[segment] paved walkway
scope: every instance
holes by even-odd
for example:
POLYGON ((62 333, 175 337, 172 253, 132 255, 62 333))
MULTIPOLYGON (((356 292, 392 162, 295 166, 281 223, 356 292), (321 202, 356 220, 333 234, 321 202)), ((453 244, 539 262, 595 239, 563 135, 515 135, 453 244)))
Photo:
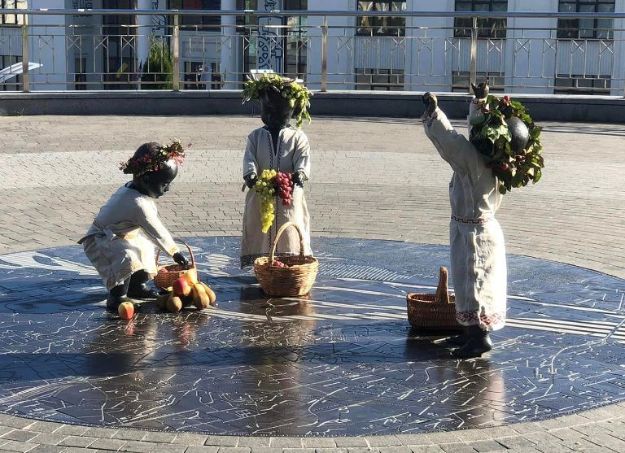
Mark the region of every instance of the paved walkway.
MULTIPOLYGON (((43 117, 2 117, 4 133, 0 139, 0 158, 3 162, 0 183, 0 254, 74 243, 86 229, 102 202, 126 179, 116 168, 142 142, 152 140, 165 141, 175 137, 194 144, 180 177, 159 204, 161 216, 174 233, 181 236, 239 235, 242 210, 240 163, 246 134, 260 122, 250 117, 43 117)), ((306 128, 313 150, 313 175, 307 190, 314 235, 378 238, 442 244, 447 242, 449 211, 446 186, 451 173, 425 137, 421 126, 411 120, 318 118, 306 128)), ((508 195, 499 214, 509 252, 566 262, 625 278, 625 177, 625 126, 584 124, 544 124, 546 171, 540 184, 508 195)), ((0 450, 41 452, 106 451, 254 452, 273 451, 383 451, 448 452, 508 450, 517 451, 625 451, 625 403, 542 422, 511 425, 499 428, 393 437, 319 439, 226 437, 81 427, 21 419, 0 414, 0 450)))

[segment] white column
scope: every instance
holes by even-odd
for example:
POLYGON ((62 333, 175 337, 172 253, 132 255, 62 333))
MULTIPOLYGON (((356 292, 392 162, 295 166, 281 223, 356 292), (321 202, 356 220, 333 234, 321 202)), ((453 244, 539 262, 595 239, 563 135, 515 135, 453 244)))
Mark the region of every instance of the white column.
MULTIPOLYGON (((611 87, 610 94, 612 95, 624 97, 625 95, 625 50, 625 20, 621 19, 614 19, 614 59, 613 63, 611 87)), ((625 0, 615 0, 615 12, 625 12, 625 0)))
MULTIPOLYGON (((52 90, 65 90, 68 86, 68 71, 65 40, 65 17, 61 15, 31 15, 29 19, 29 61, 42 64, 41 68, 34 70, 30 75, 30 87, 31 91, 52 90)), ((50 9, 65 9, 65 0, 32 0, 28 2, 28 7, 35 9, 45 8, 50 9)))
MULTIPOLYGON (((421 17, 409 17, 406 21, 406 40, 405 89, 412 91, 451 91, 452 78, 451 76, 453 52, 448 44, 446 46, 446 40, 453 38, 453 18, 421 17), (419 30, 411 27, 425 27, 419 30)), ((455 0, 443 0, 436 2, 426 2, 418 0, 408 0, 407 7, 409 11, 417 12, 438 11, 455 11, 455 0)))
MULTIPOLYGON (((135 52, 138 66, 142 64, 147 60, 149 53, 150 41, 150 37, 152 33, 152 16, 144 15, 137 15, 137 22, 138 28, 136 32, 136 47, 135 52)), ((164 8, 164 0, 141 0, 137 0, 137 9, 142 10, 160 9, 160 3, 163 3, 164 8)))
MULTIPOLYGON (((505 68, 507 91, 517 93, 552 94, 556 68, 557 18, 515 18, 508 20, 508 30, 507 34, 505 68), (528 84, 532 88, 527 88, 528 84)), ((558 0, 509 0, 508 11, 553 12, 558 12, 558 0)))
MULTIPOLYGON (((328 17, 328 25, 335 28, 329 28, 328 37, 328 53, 327 57, 328 83, 328 90, 354 89, 354 65, 355 31, 356 19, 352 17, 328 17)), ((321 75, 321 31, 318 27, 322 26, 323 18, 319 16, 309 16, 308 21, 309 36, 312 42, 307 55, 308 87, 312 89, 320 89, 321 75)), ((308 5, 309 11, 320 10, 333 10, 356 11, 356 2, 352 0, 309 0, 308 5)))
MULTIPOLYGON (((224 89, 236 89, 241 87, 237 82, 241 79, 240 74, 243 69, 243 62, 240 60, 240 66, 237 66, 239 49, 239 36, 235 28, 236 20, 236 16, 221 16, 221 22, 222 26, 221 31, 220 54, 220 69, 224 82, 224 89)), ((221 10, 236 10, 236 0, 221 0, 221 10)))

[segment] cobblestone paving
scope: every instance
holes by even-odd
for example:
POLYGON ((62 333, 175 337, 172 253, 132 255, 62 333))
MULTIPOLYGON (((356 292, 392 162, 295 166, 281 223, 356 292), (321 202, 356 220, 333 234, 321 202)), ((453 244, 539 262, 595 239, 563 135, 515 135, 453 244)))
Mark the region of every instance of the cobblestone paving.
MULTIPOLYGON (((0 254, 74 243, 86 229, 102 202, 125 180, 116 167, 142 142, 150 140, 166 141, 174 137, 194 144, 189 159, 171 192, 159 201, 161 217, 174 233, 181 236, 239 235, 242 210, 240 163, 247 133, 260 122, 250 117, 41 117, 4 117, 0 153, 3 160, 0 201, 0 254)), ((307 189, 314 235, 378 238, 445 244, 448 232, 447 184, 450 173, 425 137, 421 126, 411 120, 318 118, 306 128, 313 150, 313 176, 307 189)), ((625 177, 625 158, 625 126, 584 124, 545 124, 544 140, 547 168, 540 184, 507 196, 499 213, 509 252, 570 263, 625 278, 625 177)), ((116 451, 203 452, 327 451, 434 452, 494 451, 625 451, 625 403, 542 422, 518 424, 497 428, 405 436, 382 436, 367 438, 268 438, 228 437, 95 428, 34 421, 0 414, 0 450, 40 452, 116 451)))

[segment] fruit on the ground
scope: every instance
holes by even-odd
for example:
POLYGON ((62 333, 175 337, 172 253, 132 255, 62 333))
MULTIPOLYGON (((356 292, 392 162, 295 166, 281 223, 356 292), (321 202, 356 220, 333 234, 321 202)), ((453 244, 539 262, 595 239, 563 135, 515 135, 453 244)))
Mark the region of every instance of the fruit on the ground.
POLYGON ((184 276, 187 281, 191 286, 199 282, 197 272, 197 269, 195 268, 191 268, 186 271, 185 272, 184 276))
POLYGON ((201 283, 204 289, 210 300, 210 304, 211 306, 215 306, 216 304, 217 298, 215 293, 207 284, 203 283, 201 283))
POLYGON ((118 307, 118 313, 120 317, 124 320, 129 320, 133 318, 134 314, 134 305, 130 302, 122 302, 118 307))
POLYGON ((180 297, 183 304, 183 307, 186 307, 194 304, 194 296, 193 291, 187 296, 180 297))
POLYGON ((157 296, 156 303, 157 307, 162 310, 166 309, 166 304, 171 294, 169 291, 168 293, 160 294, 157 296))
POLYGON ((197 309, 199 310, 208 308, 210 305, 210 299, 205 290, 202 284, 199 283, 194 285, 192 289, 193 297, 193 302, 197 309))
POLYGON ((173 285, 173 293, 177 296, 188 296, 191 292, 191 287, 185 277, 180 277, 174 281, 173 285))
POLYGON ((174 295, 171 295, 168 299, 166 305, 167 310, 172 313, 177 313, 181 310, 182 310, 183 305, 182 300, 178 297, 174 295))

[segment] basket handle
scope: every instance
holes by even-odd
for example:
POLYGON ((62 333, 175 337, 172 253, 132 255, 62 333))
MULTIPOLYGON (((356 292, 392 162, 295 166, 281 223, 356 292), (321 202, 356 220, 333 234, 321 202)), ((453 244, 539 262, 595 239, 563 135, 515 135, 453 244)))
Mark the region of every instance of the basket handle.
MULTIPOLYGON (((188 265, 188 269, 195 267, 195 258, 193 253, 190 247, 185 241, 181 240, 179 240, 188 250, 190 257, 191 261, 189 267, 188 265)), ((157 269, 159 264, 160 248, 158 248, 157 251, 156 256, 156 260, 155 258, 157 269)))
POLYGON ((286 222, 279 228, 273 243, 271 251, 270 259, 270 263, 274 261, 275 257, 275 253, 278 242, 281 236, 286 229, 291 226, 295 228, 299 236, 300 244, 300 252, 299 254, 303 259, 304 255, 304 241, 302 233, 299 227, 295 223, 291 222, 286 222))
POLYGON ((446 304, 450 303, 448 288, 448 272, 447 267, 441 266, 439 272, 439 280, 435 295, 434 303, 446 304))

